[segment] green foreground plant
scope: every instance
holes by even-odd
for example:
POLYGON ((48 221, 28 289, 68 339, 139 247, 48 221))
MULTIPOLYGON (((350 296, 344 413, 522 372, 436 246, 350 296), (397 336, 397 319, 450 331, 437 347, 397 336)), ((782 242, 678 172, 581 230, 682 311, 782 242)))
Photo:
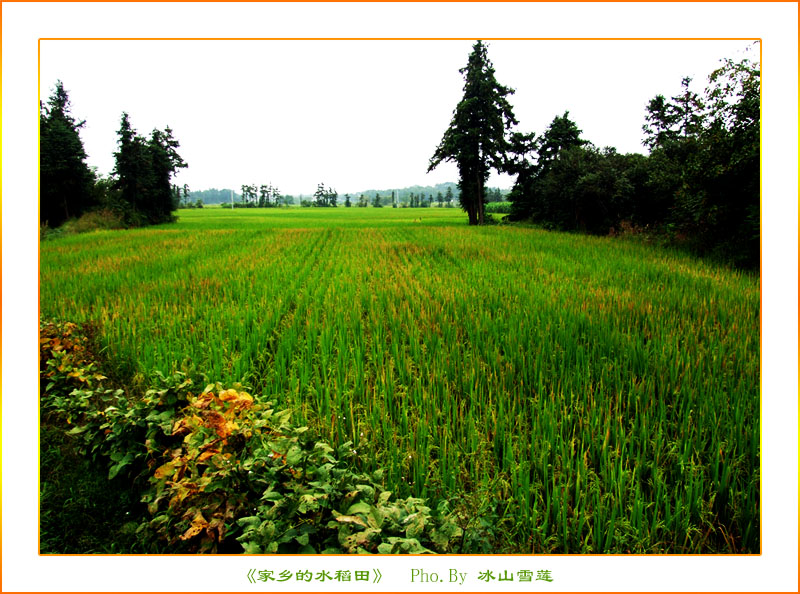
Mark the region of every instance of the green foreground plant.
MULTIPOLYGON (((348 442, 335 449, 312 436, 307 427, 292 426, 290 410, 276 410, 268 400, 248 394, 240 385, 228 389, 212 383, 196 394, 193 380, 182 373, 156 377, 156 387, 133 399, 121 389, 109 388, 92 355, 89 338, 76 324, 48 322, 41 325, 43 443, 58 441, 58 424, 70 429, 64 434, 74 439, 72 455, 84 464, 108 466, 107 481, 126 481, 147 505, 148 513, 134 526, 114 526, 114 534, 137 535, 130 545, 137 552, 354 553, 414 553, 461 552, 468 532, 470 541, 486 540, 489 534, 458 526, 464 519, 442 499, 434 511, 420 498, 399 499, 383 488, 383 472, 360 472, 361 460, 354 445, 348 442)), ((48 517, 56 514, 52 498, 41 512, 48 517)), ((61 548, 46 540, 45 553, 61 548)))

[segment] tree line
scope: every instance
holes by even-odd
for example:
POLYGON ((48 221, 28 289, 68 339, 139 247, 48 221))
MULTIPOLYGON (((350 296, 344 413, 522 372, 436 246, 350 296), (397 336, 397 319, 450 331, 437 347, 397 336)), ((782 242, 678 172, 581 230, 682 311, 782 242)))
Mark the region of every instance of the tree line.
POLYGON ((429 172, 445 160, 456 163, 459 170, 460 206, 467 212, 470 225, 485 224, 486 184, 491 169, 517 176, 508 198, 512 203, 511 220, 528 220, 547 228, 601 234, 644 230, 696 251, 744 267, 755 267, 759 264, 760 238, 760 69, 746 58, 738 62, 728 59, 708 77, 708 83, 702 95, 690 90, 691 79, 683 78, 681 93, 668 99, 659 94, 645 106, 644 143, 650 154, 619 154, 612 146, 600 149, 586 139, 567 111, 555 118, 541 136, 514 131, 517 124, 509 98, 515 91, 498 83, 484 43, 477 41, 465 67, 460 70, 465 80, 463 97, 454 110, 452 120, 429 162, 429 172))
MULTIPOLYGON (((445 193, 438 192, 436 197, 431 193, 427 195, 423 192, 416 193, 402 190, 391 191, 382 193, 375 190, 371 198, 364 192, 355 200, 349 194, 345 194, 343 204, 345 208, 356 207, 366 207, 371 206, 375 208, 387 207, 400 208, 420 208, 431 207, 435 201, 439 207, 452 206, 454 195, 452 188, 448 186, 445 193)), ((312 200, 301 199, 301 207, 339 207, 339 195, 337 191, 331 188, 326 188, 325 184, 320 183, 314 195, 312 200)), ((501 189, 492 189, 491 196, 501 201, 503 196, 501 189)))
MULTIPOLYGON (((250 185, 244 184, 241 187, 242 192, 240 196, 240 202, 239 206, 249 207, 268 208, 283 206, 287 206, 294 203, 294 197, 281 194, 278 188, 269 183, 260 185, 254 184, 250 185)), ((223 205, 228 204, 223 201, 223 205)))
POLYGON ((70 100, 62 82, 57 80, 54 92, 47 101, 40 104, 40 225, 53 228, 92 211, 101 211, 116 219, 123 226, 138 226, 163 223, 174 220, 173 212, 180 202, 180 190, 170 182, 178 170, 187 166, 177 151, 179 144, 169 126, 161 130, 156 128, 146 137, 139 134, 133 127, 128 114, 123 112, 118 133, 118 149, 114 154, 115 166, 110 176, 101 177, 85 163, 87 157, 79 133, 86 123, 72 116, 70 100))

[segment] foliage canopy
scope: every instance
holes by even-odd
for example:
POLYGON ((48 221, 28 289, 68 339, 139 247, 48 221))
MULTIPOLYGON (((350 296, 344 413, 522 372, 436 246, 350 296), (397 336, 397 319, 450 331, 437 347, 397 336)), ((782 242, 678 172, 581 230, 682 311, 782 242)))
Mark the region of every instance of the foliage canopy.
POLYGON ((506 172, 511 150, 510 129, 518 123, 508 99, 515 91, 496 82, 494 67, 488 57, 486 44, 479 40, 474 45, 466 66, 459 70, 465 80, 463 97, 456 107, 451 121, 429 163, 428 173, 444 161, 456 162, 459 170, 460 203, 463 209, 467 212, 470 225, 483 224, 485 220, 485 186, 491 169, 506 172))

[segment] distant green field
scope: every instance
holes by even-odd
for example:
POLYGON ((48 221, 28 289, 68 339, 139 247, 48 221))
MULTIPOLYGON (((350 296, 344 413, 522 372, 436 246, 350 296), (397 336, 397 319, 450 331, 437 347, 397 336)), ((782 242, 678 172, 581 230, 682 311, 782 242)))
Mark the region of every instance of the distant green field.
POLYGON ((353 440, 376 468, 386 467, 386 488, 398 494, 436 498, 477 496, 489 501, 516 552, 760 552, 760 424, 759 279, 654 247, 615 239, 563 234, 513 226, 469 227, 458 209, 299 209, 181 210, 178 224, 139 230, 99 232, 60 238, 41 243, 41 315, 100 324, 109 355, 123 368, 141 376, 195 366, 212 381, 241 382, 287 406, 334 445, 353 440))

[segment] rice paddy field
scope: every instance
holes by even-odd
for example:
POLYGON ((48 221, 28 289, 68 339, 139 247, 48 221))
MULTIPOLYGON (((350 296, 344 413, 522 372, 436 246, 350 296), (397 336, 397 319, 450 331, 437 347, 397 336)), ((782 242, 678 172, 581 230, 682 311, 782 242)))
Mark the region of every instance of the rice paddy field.
POLYGON ((385 468, 386 488, 401 496, 479 500, 505 535, 510 552, 595 553, 760 553, 760 297, 758 276, 711 265, 678 253, 626 240, 563 234, 507 225, 471 228, 457 209, 341 209, 181 210, 178 224, 138 230, 95 232, 42 242, 40 258, 40 305, 43 317, 98 323, 107 355, 133 379, 192 367, 224 385, 238 381, 290 408, 295 418, 335 445, 352 440, 374 468, 385 468))

